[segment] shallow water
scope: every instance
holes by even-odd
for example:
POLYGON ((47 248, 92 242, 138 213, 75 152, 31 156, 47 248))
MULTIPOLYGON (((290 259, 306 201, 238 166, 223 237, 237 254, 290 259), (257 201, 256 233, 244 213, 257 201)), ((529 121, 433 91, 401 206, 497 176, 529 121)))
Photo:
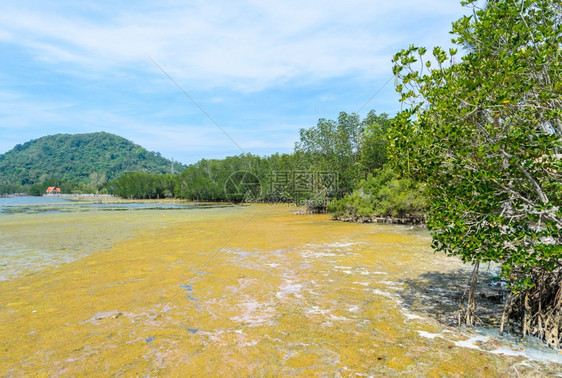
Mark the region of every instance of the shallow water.
POLYGON ((69 201, 63 198, 39 197, 0 198, 0 281, 20 276, 25 273, 35 272, 39 268, 53 266, 70 262, 92 253, 108 249, 117 242, 133 237, 139 232, 166 227, 176 222, 181 222, 206 210, 213 210, 228 213, 228 206, 223 204, 196 204, 179 201, 165 201, 109 203, 89 203, 69 201), (171 210, 178 213, 172 216, 171 210))
POLYGON ((336 222, 324 215, 294 215, 293 207, 258 205, 248 207, 164 209, 142 209, 119 211, 82 210, 57 212, 5 213, 0 215, 1 256, 4 281, 0 282, 0 372, 4 375, 169 375, 173 376, 228 375, 504 376, 562 374, 561 355, 551 351, 542 362, 508 352, 526 347, 474 331, 449 328, 428 315, 427 307, 422 311, 408 295, 410 287, 434 275, 471 270, 456 260, 431 252, 429 235, 423 230, 400 226, 351 224, 336 222))

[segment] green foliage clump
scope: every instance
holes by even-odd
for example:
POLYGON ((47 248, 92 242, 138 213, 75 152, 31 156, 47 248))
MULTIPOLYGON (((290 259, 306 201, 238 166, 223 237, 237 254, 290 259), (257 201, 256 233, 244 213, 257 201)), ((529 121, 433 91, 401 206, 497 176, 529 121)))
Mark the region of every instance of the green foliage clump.
MULTIPOLYGON (((496 262, 501 264, 504 278, 509 280, 512 293, 504 318, 511 316, 523 319, 523 334, 535 333, 556 348, 562 344, 562 188, 562 66, 560 47, 562 43, 562 4, 548 0, 504 0, 488 1, 483 8, 476 7, 474 0, 466 0, 464 5, 473 4, 474 13, 453 23, 454 42, 467 51, 461 59, 456 58, 457 49, 447 51, 435 46, 432 57, 426 57, 427 49, 413 46, 396 54, 394 72, 402 81, 397 88, 407 109, 397 115, 389 131, 395 166, 410 176, 428 183, 429 214, 427 227, 432 231, 433 248, 474 264, 476 274, 479 263, 496 262)), ((463 317, 468 325, 474 322, 474 277, 467 310, 463 317)))
POLYGON ((27 190, 24 186, 15 184, 7 183, 0 183, 0 194, 12 194, 25 193, 27 190))
MULTIPOLYGON (((257 184, 262 186, 266 185, 267 176, 270 174, 268 159, 250 154, 242 154, 237 156, 230 156, 221 160, 215 159, 211 160, 203 159, 194 164, 187 166, 185 170, 180 174, 179 179, 178 195, 183 198, 201 201, 228 201, 234 199, 231 196, 236 189, 229 184, 238 184, 241 177, 237 176, 240 173, 248 172, 248 177, 259 178, 257 184)), ((262 198, 254 198, 255 201, 262 198)))
POLYGON ((367 179, 360 181, 358 188, 349 195, 343 198, 328 202, 328 211, 332 212, 336 218, 349 218, 353 219, 362 218, 394 217, 416 219, 423 220, 426 201, 423 195, 424 185, 415 182, 409 178, 398 178, 394 171, 388 168, 386 168, 374 175, 369 175, 367 179))
POLYGON ((413 64, 431 61, 425 56, 427 49, 412 46, 394 56, 395 70, 404 83, 397 88, 410 108, 397 115, 390 131, 395 165, 411 176, 428 181, 431 206, 429 220, 436 249, 460 257, 467 262, 501 262, 506 276, 515 268, 538 267, 549 270, 561 267, 562 244, 562 129, 561 125, 562 109, 562 64, 559 58, 562 39, 560 32, 561 15, 560 6, 548 1, 502 1, 489 3, 486 8, 476 11, 475 17, 465 17, 454 23, 453 30, 458 36, 456 42, 470 50, 461 61, 446 67, 446 61, 453 61, 456 50, 452 49, 449 54, 437 47, 432 51, 438 66, 424 75, 425 64, 416 70, 413 64))
POLYGON ((369 172, 383 167, 387 160, 386 152, 387 148, 385 134, 390 122, 387 114, 377 115, 372 109, 362 121, 358 115, 341 112, 336 120, 319 119, 317 125, 311 128, 300 130, 300 138, 295 147, 295 155, 299 156, 302 169, 310 171, 323 172, 337 172, 339 176, 338 181, 339 192, 340 196, 352 191, 360 179, 366 178, 369 172))
POLYGON ((147 199, 162 198, 169 198, 173 197, 178 185, 178 176, 169 174, 153 174, 138 172, 129 172, 124 174, 117 179, 107 183, 106 187, 109 192, 123 198, 147 199))
POLYGON ((89 193, 96 192, 88 185, 83 183, 79 183, 64 181, 60 179, 49 179, 43 182, 34 184, 30 186, 26 189, 26 194, 34 196, 40 196, 45 194, 48 187, 56 187, 60 188, 62 194, 89 193))

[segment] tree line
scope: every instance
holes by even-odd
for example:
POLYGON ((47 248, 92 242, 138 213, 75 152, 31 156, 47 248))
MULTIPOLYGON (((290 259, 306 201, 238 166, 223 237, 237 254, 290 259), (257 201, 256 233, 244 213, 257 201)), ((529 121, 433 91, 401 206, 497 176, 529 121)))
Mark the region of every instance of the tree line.
POLYGON ((387 114, 370 111, 363 120, 356 114, 341 112, 336 120, 320 119, 314 127, 300 130, 300 137, 292 153, 271 155, 262 157, 248 153, 219 159, 204 159, 188 166, 178 175, 154 175, 143 173, 127 173, 115 180, 108 182, 105 188, 108 192, 126 198, 167 198, 172 197, 200 201, 258 202, 289 202, 307 207, 313 211, 332 210, 340 218, 360 216, 372 217, 392 215, 416 217, 423 220, 423 208, 425 204, 420 186, 408 178, 398 178, 388 163, 388 130, 392 121, 387 114))

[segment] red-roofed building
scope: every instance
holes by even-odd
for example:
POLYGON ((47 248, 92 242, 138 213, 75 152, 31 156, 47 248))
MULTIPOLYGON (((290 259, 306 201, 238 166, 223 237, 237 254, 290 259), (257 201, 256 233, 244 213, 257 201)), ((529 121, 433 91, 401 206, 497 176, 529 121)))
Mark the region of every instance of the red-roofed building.
POLYGON ((52 187, 48 187, 46 191, 47 194, 59 194, 61 193, 61 189, 60 188, 52 187))

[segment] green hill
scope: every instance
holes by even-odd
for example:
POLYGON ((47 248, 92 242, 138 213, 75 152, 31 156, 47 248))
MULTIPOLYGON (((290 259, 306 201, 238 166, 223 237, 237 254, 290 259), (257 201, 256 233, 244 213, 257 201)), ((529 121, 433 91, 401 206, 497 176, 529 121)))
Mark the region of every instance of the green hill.
MULTIPOLYGON (((0 156, 0 185, 7 185, 27 186, 53 179, 84 184, 90 183, 92 173, 103 175, 109 180, 116 178, 125 172, 170 173, 172 164, 170 160, 164 158, 158 153, 149 151, 120 136, 104 132, 82 134, 60 134, 42 137, 25 143, 16 145, 13 149, 0 156)), ((177 173, 185 167, 174 162, 174 168, 177 173)))

